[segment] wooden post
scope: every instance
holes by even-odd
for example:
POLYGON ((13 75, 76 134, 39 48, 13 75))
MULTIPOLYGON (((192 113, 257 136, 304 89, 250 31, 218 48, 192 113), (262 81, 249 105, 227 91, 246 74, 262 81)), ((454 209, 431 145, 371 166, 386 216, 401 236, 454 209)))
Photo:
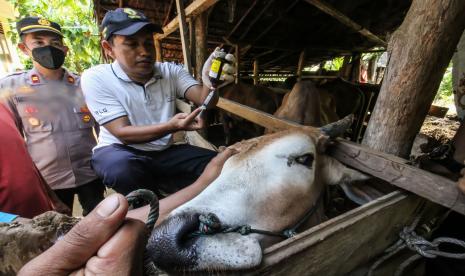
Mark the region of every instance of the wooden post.
POLYGON ((259 83, 259 63, 258 59, 254 59, 253 64, 253 81, 254 85, 258 85, 259 83))
MULTIPOLYGON (((200 14, 212 7, 219 0, 194 0, 185 10, 185 16, 190 17, 190 18, 200 14)), ((168 36, 179 28, 179 16, 172 20, 167 24, 163 27, 163 34, 156 34, 157 39, 162 39, 168 36)))
POLYGON ((195 56, 196 51, 195 44, 196 46, 195 31, 194 20, 189 20, 188 24, 189 30, 189 41, 190 59, 193 72, 192 72, 194 76, 197 74, 196 69, 196 54, 195 56))
POLYGON ((452 76, 454 96, 455 105, 458 117, 463 120, 465 117, 465 32, 464 32, 457 46, 457 50, 452 59, 453 65, 452 76))
POLYGON ((203 65, 207 58, 207 12, 204 12, 195 17, 194 21, 195 37, 195 65, 196 79, 200 81, 201 79, 202 69, 203 65))
POLYGON ((300 54, 298 62, 298 63, 296 74, 299 82, 301 80, 302 72, 304 65, 306 53, 304 49, 300 54))
POLYGON ((124 0, 119 0, 118 5, 119 8, 123 8, 124 6, 124 0))
POLYGON ((390 60, 384 80, 370 121, 362 143, 376 150, 382 151, 403 157, 407 157, 411 148, 413 141, 421 126, 437 91, 442 77, 456 46, 465 27, 465 21, 462 17, 465 13, 465 1, 446 0, 442 1, 432 0, 414 0, 402 24, 393 35, 389 44, 390 60))
POLYGON ((191 62, 190 58, 191 58, 190 52, 188 44, 187 31, 187 27, 185 13, 184 5, 182 0, 176 0, 176 4, 178 16, 179 26, 181 38, 182 47, 184 62, 184 66, 189 73, 192 73, 191 62))
POLYGON ((160 40, 154 37, 155 46, 156 54, 156 62, 163 62, 163 55, 162 51, 161 42, 160 40))
POLYGON ((356 54, 352 56, 351 65, 352 63, 349 80, 353 82, 359 82, 360 78, 360 68, 361 56, 360 54, 356 54))
POLYGON ((240 56, 240 47, 237 43, 235 46, 235 50, 236 66, 236 70, 235 74, 236 78, 235 79, 235 83, 238 84, 240 80, 240 67, 241 63, 240 56))
POLYGON ((367 74, 367 78, 369 83, 375 83, 375 75, 376 63, 377 59, 376 56, 372 56, 369 60, 368 63, 367 74))

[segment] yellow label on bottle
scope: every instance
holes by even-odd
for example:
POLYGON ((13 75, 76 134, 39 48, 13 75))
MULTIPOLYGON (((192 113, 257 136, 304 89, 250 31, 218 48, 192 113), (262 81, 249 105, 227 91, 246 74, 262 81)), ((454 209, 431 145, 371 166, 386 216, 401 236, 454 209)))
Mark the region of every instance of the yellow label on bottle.
POLYGON ((218 72, 220 71, 221 62, 222 61, 218 59, 214 59, 212 62, 211 68, 209 74, 210 77, 215 78, 218 76, 218 72))

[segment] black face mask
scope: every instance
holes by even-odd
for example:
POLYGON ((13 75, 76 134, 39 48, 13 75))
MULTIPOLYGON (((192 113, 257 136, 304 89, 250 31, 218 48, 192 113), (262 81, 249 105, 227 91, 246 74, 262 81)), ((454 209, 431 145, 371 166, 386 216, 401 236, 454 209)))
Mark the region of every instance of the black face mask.
POLYGON ((45 46, 32 49, 32 58, 42 66, 48 69, 52 69, 54 70, 58 69, 63 65, 65 58, 65 52, 60 49, 53 46, 47 45, 49 46, 45 46))

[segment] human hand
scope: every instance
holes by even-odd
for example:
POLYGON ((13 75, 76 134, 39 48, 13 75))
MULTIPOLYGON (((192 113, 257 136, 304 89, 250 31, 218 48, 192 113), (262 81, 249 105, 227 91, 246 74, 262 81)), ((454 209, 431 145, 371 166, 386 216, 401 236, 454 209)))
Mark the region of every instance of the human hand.
POLYGON ((203 116, 198 116, 202 110, 202 108, 197 108, 189 114, 185 113, 179 113, 172 117, 168 123, 172 125, 174 129, 179 130, 183 130, 190 131, 202 129, 205 125, 205 120, 201 117, 203 116))
POLYGON ((142 259, 144 250, 145 232, 144 224, 142 222, 125 218, 128 208, 128 204, 125 198, 119 194, 114 194, 104 200, 89 214, 76 225, 61 239, 46 251, 29 262, 19 271, 18 275, 82 275, 87 274, 116 275, 142 275, 143 271, 142 259))
MULTIPOLYGON (((224 64, 223 67, 222 71, 223 73, 221 78, 224 82, 216 88, 220 88, 227 85, 235 80, 234 72, 236 71, 235 58, 232 54, 227 54, 230 56, 228 57, 232 59, 232 64, 224 64)), ((211 90, 212 86, 209 76, 209 72, 211 68, 213 59, 223 50, 218 47, 215 48, 215 49, 208 58, 204 64, 202 70, 202 79, 203 85, 206 85, 211 90)))

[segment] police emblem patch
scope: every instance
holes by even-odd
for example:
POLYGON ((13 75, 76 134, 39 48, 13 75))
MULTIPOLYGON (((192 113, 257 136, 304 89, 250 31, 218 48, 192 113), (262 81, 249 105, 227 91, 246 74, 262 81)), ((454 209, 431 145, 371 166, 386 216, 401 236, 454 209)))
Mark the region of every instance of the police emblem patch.
POLYGON ((40 25, 49 26, 51 25, 50 21, 46 20, 48 19, 40 18, 38 21, 38 22, 40 25))
POLYGON ((32 126, 38 126, 40 123, 39 119, 35 118, 36 117, 32 117, 28 119, 29 124, 32 126))
POLYGON ((91 118, 91 116, 89 115, 85 115, 82 117, 82 121, 86 123, 90 122, 91 118))
POLYGON ((40 80, 38 75, 34 74, 31 76, 31 80, 33 84, 41 83, 40 82, 40 80))

